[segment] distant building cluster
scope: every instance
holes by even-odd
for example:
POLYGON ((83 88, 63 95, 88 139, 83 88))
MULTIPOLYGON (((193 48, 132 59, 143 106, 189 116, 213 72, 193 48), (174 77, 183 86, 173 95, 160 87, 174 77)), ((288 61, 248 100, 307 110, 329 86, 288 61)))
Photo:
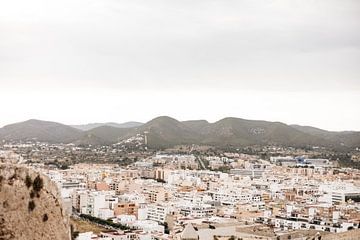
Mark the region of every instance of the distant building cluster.
POLYGON ((80 233, 78 239, 212 239, 217 236, 221 239, 284 239, 289 235, 303 234, 315 237, 320 234, 343 233, 360 227, 360 172, 355 170, 335 168, 332 162, 326 159, 314 159, 303 157, 271 157, 269 162, 262 160, 257 156, 242 154, 227 154, 227 156, 204 156, 200 158, 191 154, 168 154, 160 153, 138 161, 127 167, 121 167, 117 165, 95 164, 77 164, 64 171, 40 165, 32 165, 47 174, 59 187, 69 214, 81 219, 85 219, 89 216, 124 226, 125 229, 110 228, 98 234, 92 233, 80 233), (232 167, 229 171, 213 171, 213 166, 224 162, 232 167), (209 170, 198 170, 205 161, 209 170))
MULTIPOLYGON (((17 163, 25 164, 45 174, 58 185, 62 195, 64 207, 69 215, 74 219, 91 223, 104 228, 99 232, 80 232, 77 236, 77 240, 119 240, 132 239, 137 240, 170 239, 175 240, 204 239, 326 239, 337 234, 351 234, 360 227, 360 170, 337 167, 336 162, 321 158, 312 158, 305 155, 283 155, 274 156, 273 152, 285 150, 272 148, 265 150, 273 154, 265 161, 259 154, 224 152, 218 155, 215 151, 197 154, 166 151, 143 155, 132 152, 138 159, 125 165, 104 163, 78 163, 63 169, 54 164, 27 161, 29 145, 5 146, 9 149, 18 148, 24 154, 17 154, 10 150, 0 150, 0 159, 7 159, 17 163)), ((60 148, 64 151, 84 151, 82 147, 68 146, 36 145, 40 150, 35 150, 31 156, 35 156, 36 151, 56 152, 60 148)), ((97 153, 108 151, 103 148, 88 150, 97 153)), ((49 153, 49 158, 57 157, 49 153)))

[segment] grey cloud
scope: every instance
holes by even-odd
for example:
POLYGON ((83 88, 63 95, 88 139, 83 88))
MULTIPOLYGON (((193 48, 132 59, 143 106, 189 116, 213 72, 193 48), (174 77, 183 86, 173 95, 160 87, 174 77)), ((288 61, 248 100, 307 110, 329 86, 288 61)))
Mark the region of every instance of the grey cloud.
POLYGON ((281 89, 285 90, 304 89, 307 83, 318 89, 360 89, 360 72, 357 66, 360 60, 360 8, 359 1, 174 1, 101 1, 97 0, 65 1, 44 1, 36 0, 31 7, 21 6, 27 1, 13 1, 16 3, 2 3, 0 10, 1 23, 0 28, 0 80, 2 84, 13 85, 51 86, 66 87, 75 85, 80 86, 136 89, 141 88, 198 88, 281 89), (7 7, 16 14, 7 13, 7 7))

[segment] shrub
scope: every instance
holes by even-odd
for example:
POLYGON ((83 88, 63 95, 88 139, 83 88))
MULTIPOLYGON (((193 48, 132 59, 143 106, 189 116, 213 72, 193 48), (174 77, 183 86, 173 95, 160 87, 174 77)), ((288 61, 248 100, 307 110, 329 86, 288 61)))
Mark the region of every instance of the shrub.
POLYGON ((30 201, 28 205, 28 209, 29 211, 33 211, 35 208, 35 202, 34 201, 30 201))
POLYGON ((30 193, 30 197, 31 199, 34 198, 36 193, 35 193, 33 189, 30 193))
POLYGON ((30 188, 33 183, 31 178, 28 174, 25 179, 25 183, 28 189, 29 188, 30 188))
POLYGON ((39 192, 43 187, 43 180, 40 176, 39 174, 34 180, 33 185, 33 187, 34 191, 39 192))
POLYGON ((111 220, 105 220, 91 216, 92 215, 80 214, 81 219, 82 218, 101 225, 104 225, 119 229, 124 230, 129 230, 133 229, 125 225, 123 225, 119 223, 115 223, 111 220))

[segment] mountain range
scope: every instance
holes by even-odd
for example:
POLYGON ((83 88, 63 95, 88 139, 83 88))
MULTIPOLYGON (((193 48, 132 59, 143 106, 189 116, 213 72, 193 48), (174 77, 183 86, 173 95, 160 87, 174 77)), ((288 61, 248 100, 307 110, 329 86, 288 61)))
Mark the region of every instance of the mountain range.
POLYGON ((238 118, 225 118, 213 123, 203 120, 179 121, 170 117, 164 116, 153 119, 147 123, 129 122, 121 124, 113 123, 98 123, 83 125, 78 125, 70 126, 59 123, 32 119, 27 121, 8 125, 0 129, 0 139, 5 140, 30 140, 35 139, 42 142, 59 143, 74 143, 78 145, 86 144, 95 145, 109 144, 116 143, 124 139, 146 132, 149 147, 154 148, 162 148, 182 144, 192 144, 222 146, 231 146, 235 147, 257 145, 275 145, 300 147, 311 146, 340 147, 351 148, 360 147, 360 132, 350 131, 338 132, 334 132, 307 126, 289 125, 279 122, 274 122, 253 120, 249 120, 238 118))

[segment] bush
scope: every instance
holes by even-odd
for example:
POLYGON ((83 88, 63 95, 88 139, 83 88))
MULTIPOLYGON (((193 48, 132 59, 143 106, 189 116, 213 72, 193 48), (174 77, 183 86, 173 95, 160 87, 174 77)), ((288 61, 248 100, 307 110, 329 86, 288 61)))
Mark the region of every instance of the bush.
POLYGON ((115 228, 123 230, 131 230, 131 228, 125 225, 119 224, 120 223, 115 223, 111 220, 105 220, 88 215, 84 214, 81 214, 80 217, 88 220, 92 222, 94 222, 101 225, 106 225, 115 228))
POLYGON ((30 188, 33 183, 31 178, 28 174, 25 179, 25 183, 27 188, 30 188))
POLYGON ((34 190, 33 189, 30 193, 30 197, 31 199, 35 197, 36 194, 34 190))
POLYGON ((28 205, 28 209, 29 211, 33 211, 35 208, 35 202, 34 201, 30 201, 28 205))
POLYGON ((34 180, 33 184, 33 188, 35 192, 39 192, 43 187, 43 180, 40 176, 39 174, 34 180))

